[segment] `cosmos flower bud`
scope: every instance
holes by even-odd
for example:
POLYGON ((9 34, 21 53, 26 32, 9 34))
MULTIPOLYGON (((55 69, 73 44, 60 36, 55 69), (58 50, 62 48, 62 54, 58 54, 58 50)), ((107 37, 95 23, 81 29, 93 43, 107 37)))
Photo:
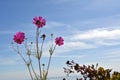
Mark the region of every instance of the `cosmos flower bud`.
POLYGON ((44 34, 40 37, 44 39, 43 40, 45 39, 46 35, 44 34))

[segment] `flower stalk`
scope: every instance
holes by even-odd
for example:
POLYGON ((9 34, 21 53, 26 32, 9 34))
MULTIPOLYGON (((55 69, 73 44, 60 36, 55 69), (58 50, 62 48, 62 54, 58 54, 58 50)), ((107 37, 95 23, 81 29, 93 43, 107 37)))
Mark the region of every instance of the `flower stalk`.
MULTIPOLYGON (((29 49, 27 43, 27 37, 25 40, 25 44, 24 44, 26 51, 26 52, 28 56, 28 58, 30 62, 30 66, 36 79, 38 80, 38 78, 33 66, 31 56, 31 46, 29 49)), ((32 46, 32 43, 31 44, 32 46)), ((30 70, 29 71, 30 73, 30 70)))
POLYGON ((28 63, 20 52, 19 50, 19 46, 17 44, 17 49, 15 49, 13 43, 12 42, 12 47, 14 50, 14 51, 18 52, 17 53, 22 59, 27 66, 31 79, 32 80, 34 80, 31 72, 30 67, 31 62, 28 63))
MULTIPOLYGON (((31 46, 30 49, 27 43, 27 38, 25 37, 25 33, 23 32, 16 32, 16 34, 15 34, 13 39, 16 44, 17 42, 17 48, 15 49, 12 42, 12 46, 15 51, 16 51, 25 63, 28 69, 30 76, 31 80, 47 80, 47 78, 48 74, 51 61, 51 59, 57 45, 60 46, 64 44, 64 41, 62 37, 57 37, 55 40, 55 45, 53 48, 53 34, 51 34, 51 40, 52 44, 49 51, 50 54, 47 66, 45 69, 45 64, 42 64, 41 66, 41 59, 43 52, 43 47, 46 36, 44 33, 41 37, 42 39, 41 46, 39 46, 39 41, 40 31, 43 26, 45 26, 46 22, 45 18, 44 20, 40 15, 39 17, 35 17, 33 20, 33 23, 37 26, 36 33, 35 49, 35 54, 37 58, 39 72, 37 77, 37 74, 34 68, 31 56, 32 53, 31 46), (18 45, 19 43, 19 45, 23 43, 24 41, 25 39, 25 44, 24 44, 26 51, 27 57, 23 58, 25 57, 20 53, 18 45), (27 58, 29 59, 24 59, 27 58), (26 61, 29 60, 28 62, 26 61)), ((33 44, 32 42, 31 45, 33 44)))
POLYGON ((36 33, 36 49, 38 62, 39 68, 40 79, 42 80, 42 79, 41 66, 40 58, 41 58, 42 53, 40 52, 39 54, 39 47, 37 46, 39 46, 38 42, 39 34, 39 28, 37 28, 36 33))

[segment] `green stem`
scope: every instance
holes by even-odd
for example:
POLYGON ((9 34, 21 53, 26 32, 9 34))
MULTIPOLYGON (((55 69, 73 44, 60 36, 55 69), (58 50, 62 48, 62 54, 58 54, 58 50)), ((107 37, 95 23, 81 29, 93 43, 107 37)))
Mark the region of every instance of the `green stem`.
MULTIPOLYGON (((47 71, 47 75, 48 75, 48 73, 49 69, 52 56, 53 52, 54 53, 56 46, 57 45, 55 45, 52 51, 52 53, 50 53, 50 55, 48 63, 47 71)), ((48 76, 46 76, 46 77, 47 77, 48 76)))
POLYGON ((17 45, 17 49, 15 49, 13 43, 12 45, 13 49, 16 51, 25 63, 26 64, 29 71, 30 76, 32 80, 33 80, 33 79, 30 69, 27 64, 27 62, 21 53, 20 54, 19 47, 17 45))
POLYGON ((33 80, 33 77, 30 69, 28 65, 27 66, 27 61, 25 59, 19 51, 18 49, 18 53, 23 60, 26 64, 29 71, 30 76, 32 80, 33 80))
POLYGON ((52 56, 53 55, 50 55, 48 63, 47 71, 47 75, 49 70, 49 69, 52 56))
POLYGON ((25 45, 24 43, 27 53, 31 66, 33 72, 37 80, 38 80, 38 78, 36 74, 32 64, 32 60, 30 56, 31 54, 31 47, 29 50, 27 43, 27 38, 25 41, 25 45))
POLYGON ((43 67, 43 78, 45 76, 44 72, 45 72, 44 68, 44 64, 43 67))
POLYGON ((39 32, 39 28, 37 28, 36 33, 36 43, 37 55, 39 68, 40 78, 42 80, 42 76, 41 69, 40 57, 38 47, 38 42, 39 32))
POLYGON ((27 66, 28 69, 32 80, 34 80, 32 76, 32 74, 29 66, 27 66))
MULTIPOLYGON (((31 67, 34 74, 37 80, 38 80, 38 78, 35 72, 34 68, 32 64, 32 61, 31 63, 31 67)), ((31 57, 29 55, 29 59, 31 62, 31 57)))

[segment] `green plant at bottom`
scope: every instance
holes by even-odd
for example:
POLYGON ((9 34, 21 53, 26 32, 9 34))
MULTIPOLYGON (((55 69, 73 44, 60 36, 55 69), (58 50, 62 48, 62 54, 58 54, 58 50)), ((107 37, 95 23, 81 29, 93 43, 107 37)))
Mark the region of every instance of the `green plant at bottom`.
MULTIPOLYGON (((86 66, 87 65, 82 65, 82 66, 77 63, 76 63, 73 61, 68 61, 66 62, 67 68, 64 67, 64 71, 67 75, 68 76, 71 74, 77 73, 81 75, 80 76, 82 75, 83 76, 76 79, 77 80, 120 80, 120 73, 116 71, 115 71, 112 73, 111 74, 112 69, 106 69, 102 67, 98 67, 98 64, 94 65, 90 65, 86 66)), ((64 80, 66 80, 65 77, 64 80)))

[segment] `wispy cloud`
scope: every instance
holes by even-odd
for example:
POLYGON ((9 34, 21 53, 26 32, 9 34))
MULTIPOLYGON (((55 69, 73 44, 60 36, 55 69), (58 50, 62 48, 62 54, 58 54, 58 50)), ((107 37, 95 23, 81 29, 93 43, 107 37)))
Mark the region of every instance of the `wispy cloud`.
POLYGON ((78 59, 85 57, 87 55, 74 55, 62 56, 61 56, 56 55, 52 57, 64 58, 80 58, 78 59))
MULTIPOLYGON (((115 71, 120 71, 119 67, 120 67, 119 63, 120 61, 120 54, 119 47, 115 48, 114 48, 106 50, 100 51, 102 52, 101 56, 98 57, 102 60, 98 60, 100 61, 98 62, 100 66, 102 66, 106 68, 110 68, 114 70, 113 71, 117 70, 115 71)), ((97 63, 95 62, 91 62, 91 64, 93 63, 97 63)), ((99 51, 98 54, 99 56, 99 51)))
MULTIPOLYGON (((117 36, 120 36, 120 28, 118 27, 112 28, 114 27, 106 27, 108 28, 103 27, 101 28, 97 28, 81 31, 75 30, 71 31, 71 35, 66 35, 64 36, 65 42, 64 46, 62 46, 58 48, 57 48, 55 52, 58 54, 60 53, 61 54, 67 52, 78 50, 89 49, 98 48, 102 46, 111 46, 120 45, 120 41, 119 43, 120 38, 117 36)), ((57 22, 53 22, 52 25, 63 26, 68 24, 64 24, 60 23, 60 24, 57 22)), ((45 49, 49 49, 48 50, 50 49, 46 46, 49 46, 50 48, 50 44, 49 42, 45 44, 45 46, 46 44, 45 49)), ((45 50, 46 56, 48 56, 48 51, 46 52, 45 50)), ((63 33, 66 31, 62 31, 63 33)), ((72 29, 72 26, 68 26, 71 27, 72 29)))
POLYGON ((66 24, 54 21, 50 21, 46 23, 48 24, 44 27, 47 28, 45 27, 49 28, 60 27, 64 27, 69 25, 66 25, 66 24))
POLYGON ((78 0, 51 0, 51 2, 55 4, 60 4, 65 3, 68 2, 66 3, 70 2, 75 1, 80 1, 78 0))
POLYGON ((96 29, 88 30, 77 34, 73 35, 72 40, 83 41, 84 42, 89 41, 93 43, 99 44, 100 46, 100 44, 103 45, 113 45, 111 44, 115 45, 119 45, 119 42, 115 42, 119 40, 120 40, 120 38, 117 36, 120 36, 120 29, 116 29, 102 28, 98 28, 96 29))
MULTIPOLYGON (((49 30, 50 29, 56 28, 57 29, 61 29, 61 27, 64 27, 65 30, 60 30, 62 34, 63 33, 67 33, 64 36, 65 42, 64 46, 62 46, 58 48, 57 48, 55 52, 58 54, 59 53, 63 53, 72 51, 85 49, 98 48, 100 46, 105 46, 120 45, 120 41, 119 43, 120 38, 117 36, 120 36, 120 28, 118 27, 112 28, 114 27, 110 27, 104 28, 106 27, 98 28, 91 29, 80 31, 82 30, 73 27, 74 25, 62 23, 63 22, 49 21, 45 27, 45 28, 49 30), (71 31, 69 30, 72 29, 71 31)), ((49 56, 49 51, 50 43, 48 40, 47 43, 46 42, 44 48, 45 48, 44 52, 45 51, 43 56, 49 56)), ((94 23, 94 21, 86 21, 88 22, 83 22, 83 24, 87 24, 85 23, 89 24, 94 23)), ((30 32, 28 30, 29 35, 30 34, 34 32, 30 32)), ((56 32, 59 32, 55 30, 53 30, 56 32)), ((36 35, 31 34, 34 36, 36 35)), ((33 29, 35 26, 33 27, 32 25, 33 29)), ((26 31, 27 33, 27 30, 26 31)))
POLYGON ((92 45, 88 43, 88 44, 83 42, 77 41, 65 41, 65 43, 63 47, 62 46, 57 49, 56 52, 59 53, 63 53, 72 51, 85 49, 96 48, 96 46, 92 45))
POLYGON ((76 39, 74 40, 78 39, 83 40, 81 39, 85 40, 98 39, 119 39, 118 35, 119 37, 120 35, 120 29, 115 29, 111 30, 103 28, 100 29, 100 28, 97 29, 89 30, 80 34, 78 34, 74 36, 73 35, 73 39, 76 39))
MULTIPOLYGON (((88 49, 92 48, 96 48, 96 46, 82 42, 76 41, 65 41, 63 46, 56 46, 55 53, 54 51, 53 57, 60 57, 62 58, 65 57, 63 58, 70 57, 76 58, 74 57, 79 58, 86 56, 84 55, 77 55, 76 57, 76 54, 71 55, 67 56, 69 55, 66 56, 64 55, 65 53, 77 50, 88 49)), ((48 42, 44 43, 43 48, 43 52, 42 56, 45 57, 49 57, 50 53, 49 55, 49 50, 51 46, 51 44, 48 40, 48 42)), ((33 44, 33 49, 32 50, 34 54, 35 51, 35 44, 33 44)), ((39 46, 41 46, 41 43, 39 43, 39 46)))
POLYGON ((107 51, 103 54, 104 56, 103 55, 104 60, 115 61, 120 61, 120 57, 119 59, 120 55, 120 51, 116 49, 112 49, 112 50, 107 51))
POLYGON ((108 10, 112 9, 116 7, 118 7, 120 1, 118 0, 92 0, 91 4, 89 4, 88 8, 91 9, 89 8, 94 9, 108 9, 108 10))
POLYGON ((11 66, 9 65, 15 65, 20 64, 21 61, 19 57, 16 55, 18 57, 15 57, 15 55, 13 56, 9 56, 11 57, 5 56, 0 56, 0 66, 9 66, 7 65, 11 66), (19 59, 19 63, 18 61, 19 59))
POLYGON ((3 80, 11 80, 9 79, 14 80, 26 80, 30 77, 29 76, 26 71, 8 71, 6 72, 0 72, 0 79, 3 80), (21 76, 22 76, 22 77, 21 78, 21 76))

